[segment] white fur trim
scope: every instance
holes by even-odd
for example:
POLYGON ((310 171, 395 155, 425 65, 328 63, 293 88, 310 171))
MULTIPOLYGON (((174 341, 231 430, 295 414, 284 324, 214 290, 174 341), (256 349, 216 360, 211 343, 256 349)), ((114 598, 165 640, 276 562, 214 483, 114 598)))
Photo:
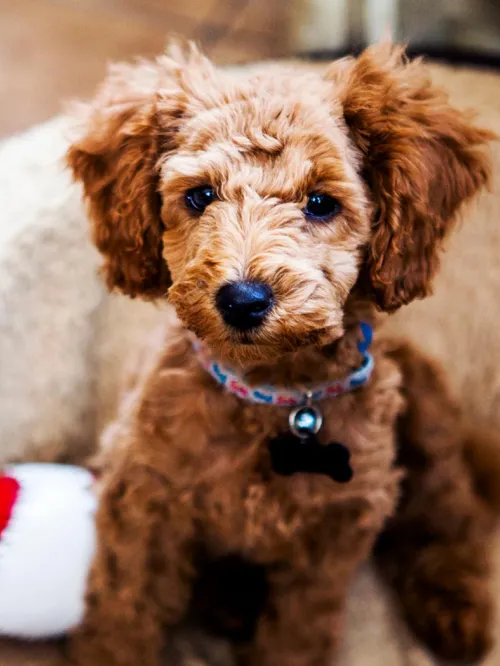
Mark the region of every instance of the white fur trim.
POLYGON ((0 634, 16 637, 43 638, 62 634, 78 623, 82 616, 87 573, 95 548, 95 532, 94 519, 96 499, 92 491, 93 477, 87 470, 71 466, 44 464, 24 464, 8 467, 6 472, 17 479, 22 487, 14 508, 11 520, 0 540, 0 634))

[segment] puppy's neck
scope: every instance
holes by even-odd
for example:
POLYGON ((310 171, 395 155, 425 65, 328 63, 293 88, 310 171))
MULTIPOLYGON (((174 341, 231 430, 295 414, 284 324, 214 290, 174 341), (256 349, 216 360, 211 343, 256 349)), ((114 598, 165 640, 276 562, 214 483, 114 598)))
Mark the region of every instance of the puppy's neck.
POLYGON ((297 351, 284 354, 272 363, 261 363, 244 370, 244 379, 251 385, 271 384, 277 386, 311 386, 341 379, 351 373, 360 366, 363 358, 357 346, 360 339, 359 325, 348 326, 343 336, 333 344, 323 347, 307 347, 297 351))
POLYGON ((269 363, 260 362, 235 369, 249 385, 271 384, 277 386, 310 386, 343 379, 358 368, 364 359, 358 347, 361 335, 360 322, 367 322, 374 328, 380 319, 372 303, 362 298, 356 293, 352 293, 345 306, 343 336, 334 342, 325 346, 313 346, 305 347, 293 352, 286 353, 269 363))

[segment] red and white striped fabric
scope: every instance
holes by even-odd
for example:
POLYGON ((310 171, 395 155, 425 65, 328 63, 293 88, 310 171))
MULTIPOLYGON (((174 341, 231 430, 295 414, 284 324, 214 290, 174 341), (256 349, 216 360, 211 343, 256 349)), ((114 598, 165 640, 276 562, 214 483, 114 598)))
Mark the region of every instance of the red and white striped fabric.
POLYGON ((46 464, 21 464, 7 467, 0 475, 0 635, 29 638, 46 638, 61 635, 78 623, 82 615, 87 574, 95 548, 95 530, 94 519, 96 499, 93 489, 94 478, 87 470, 71 466, 46 464))

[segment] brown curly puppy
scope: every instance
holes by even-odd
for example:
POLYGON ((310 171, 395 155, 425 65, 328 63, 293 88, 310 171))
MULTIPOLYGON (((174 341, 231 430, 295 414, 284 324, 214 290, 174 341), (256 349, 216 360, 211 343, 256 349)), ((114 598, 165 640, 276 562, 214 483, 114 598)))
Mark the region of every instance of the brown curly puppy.
POLYGON ((480 657, 490 647, 490 606, 486 546, 492 520, 474 485, 465 457, 465 433, 439 370, 413 350, 378 341, 373 345, 374 371, 359 387, 314 404, 324 416, 315 446, 339 441, 350 451, 353 479, 342 485, 320 471, 279 474, 270 457, 270 442, 289 429, 290 406, 252 403, 244 386, 306 391, 344 380, 363 363, 359 321, 375 322, 375 310, 391 311, 428 293, 442 243, 461 205, 485 185, 490 170, 484 147, 491 137, 449 106, 444 95, 427 80, 422 64, 407 62, 401 50, 386 44, 368 49, 358 58, 335 62, 323 73, 271 65, 244 74, 217 70, 194 49, 131 66, 116 66, 85 115, 82 136, 69 148, 68 161, 88 200, 95 242, 104 256, 108 285, 134 297, 169 298, 179 318, 151 343, 112 432, 97 521, 99 545, 88 588, 86 617, 70 642, 73 659, 86 666, 157 666, 166 628, 193 613, 235 638, 239 663, 255 665, 325 666, 341 636, 344 601, 352 574, 374 547, 382 571, 394 585, 404 612, 416 634, 440 655, 464 661, 480 657), (242 381, 226 390, 205 370, 194 336, 218 368, 228 367, 242 381))

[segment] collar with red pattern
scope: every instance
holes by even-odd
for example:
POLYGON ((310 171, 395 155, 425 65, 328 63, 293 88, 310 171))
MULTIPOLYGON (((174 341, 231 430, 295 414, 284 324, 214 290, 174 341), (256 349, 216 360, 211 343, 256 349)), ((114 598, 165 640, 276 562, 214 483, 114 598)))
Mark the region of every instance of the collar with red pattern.
POLYGON ((314 386, 307 389, 278 387, 272 385, 252 386, 248 384, 232 370, 211 359, 209 353, 201 343, 195 343, 195 349, 202 365, 213 378, 227 390, 239 397, 254 403, 292 407, 335 397, 358 388, 366 383, 371 376, 374 366, 373 356, 368 352, 373 336, 372 328, 369 323, 361 322, 360 327, 363 338, 358 344, 358 348, 363 357, 360 367, 342 379, 314 386))

